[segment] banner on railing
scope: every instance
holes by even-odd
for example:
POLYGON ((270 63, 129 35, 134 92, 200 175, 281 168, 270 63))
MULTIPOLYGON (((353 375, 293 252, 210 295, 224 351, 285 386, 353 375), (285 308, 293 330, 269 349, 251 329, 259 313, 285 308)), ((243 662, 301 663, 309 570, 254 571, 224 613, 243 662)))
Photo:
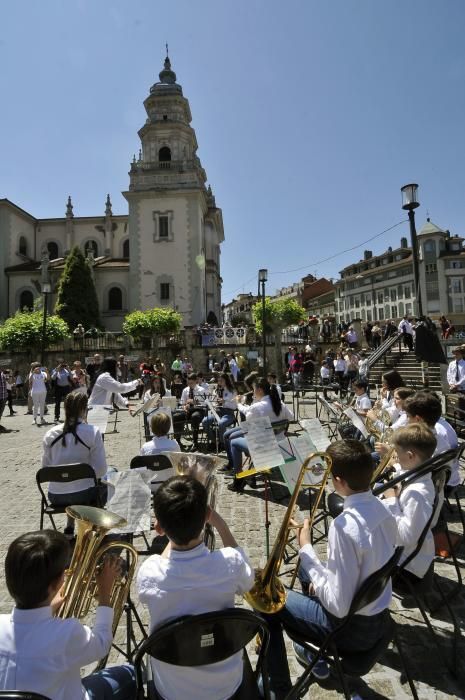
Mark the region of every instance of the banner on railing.
POLYGON ((242 345, 246 343, 246 328, 239 328, 227 327, 225 328, 219 328, 209 329, 202 332, 202 346, 206 347, 222 345, 242 345))

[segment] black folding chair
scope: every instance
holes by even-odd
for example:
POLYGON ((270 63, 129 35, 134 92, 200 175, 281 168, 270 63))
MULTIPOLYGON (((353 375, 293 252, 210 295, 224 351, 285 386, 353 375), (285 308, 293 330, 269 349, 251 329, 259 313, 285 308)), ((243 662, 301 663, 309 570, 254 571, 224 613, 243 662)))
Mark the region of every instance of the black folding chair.
MULTIPOLYGON (((390 579, 395 571, 403 551, 403 547, 398 547, 387 563, 379 570, 367 578, 355 595, 347 615, 333 631, 329 633, 321 644, 311 642, 291 628, 285 628, 287 635, 295 642, 302 646, 312 654, 312 659, 287 696, 285 700, 293 700, 303 697, 312 681, 311 674, 318 660, 323 659, 334 668, 341 683, 346 700, 350 700, 351 696, 345 675, 358 677, 366 675, 385 651, 390 643, 395 637, 395 626, 388 609, 384 610, 386 619, 385 633, 371 649, 361 651, 345 650, 338 647, 337 637, 359 611, 378 598, 387 585, 390 579)), ((410 687, 414 689, 413 683, 403 662, 402 652, 398 646, 399 652, 410 687)))
POLYGON ((65 513, 68 506, 61 506, 50 504, 42 485, 49 482, 68 483, 83 479, 90 479, 94 482, 96 497, 90 502, 86 504, 101 507, 102 504, 99 492, 99 483, 94 470, 89 464, 83 463, 74 463, 76 464, 58 465, 43 467, 36 472, 36 482, 41 495, 40 529, 42 529, 45 514, 49 517, 54 530, 58 529, 52 516, 65 513))
POLYGON ((156 454, 152 455, 138 455, 132 458, 130 464, 130 469, 145 467, 153 471, 161 471, 172 467, 172 463, 166 455, 160 454, 156 454))
POLYGON ((27 691, 19 691, 11 690, 1 691, 0 689, 0 698, 3 698, 5 700, 51 700, 44 695, 33 692, 27 691))
POLYGON ((144 693, 142 667, 143 659, 146 654, 159 661, 176 666, 189 667, 206 666, 220 662, 243 650, 244 666, 243 680, 239 689, 233 696, 235 700, 257 700, 261 697, 269 699, 268 675, 266 665, 266 655, 269 643, 269 632, 267 624, 261 617, 248 610, 234 608, 192 616, 186 616, 159 626, 141 645, 135 657, 134 662, 138 692, 137 700, 143 700, 147 697, 144 693), (251 666, 245 647, 258 633, 262 639, 255 670, 251 666), (263 677, 264 695, 260 696, 257 684, 259 673, 263 677))

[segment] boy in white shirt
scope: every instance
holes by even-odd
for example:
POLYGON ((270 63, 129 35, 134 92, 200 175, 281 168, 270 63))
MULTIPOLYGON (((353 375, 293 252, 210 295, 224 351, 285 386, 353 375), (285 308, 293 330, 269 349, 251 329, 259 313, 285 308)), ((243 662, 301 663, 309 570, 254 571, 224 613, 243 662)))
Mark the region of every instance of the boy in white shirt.
POLYGON ((163 412, 159 412, 151 417, 151 430, 153 434, 153 438, 142 446, 140 453, 140 455, 155 455, 165 451, 180 451, 179 443, 174 439, 167 438, 171 427, 170 416, 163 412))
MULTIPOLYGON (((354 595, 369 576, 383 567, 394 554, 397 530, 394 518, 380 501, 371 493, 370 486, 373 473, 373 464, 370 452, 363 443, 353 440, 333 442, 326 451, 332 459, 332 480, 337 493, 344 497, 344 510, 331 524, 329 529, 326 565, 322 564, 312 545, 308 518, 299 533, 300 549, 300 576, 303 581, 311 581, 309 597, 292 590, 288 591, 285 607, 278 613, 265 616, 271 631, 268 659, 271 686, 277 700, 285 698, 291 687, 291 683, 282 629, 292 629, 311 640, 322 641, 347 615, 354 595)), ((387 621, 384 611, 390 604, 392 591, 390 582, 375 600, 358 612, 336 640, 342 648, 359 652, 372 648, 383 635, 387 621)), ((319 678, 328 678, 329 672, 324 661, 318 661, 313 674, 319 678)), ((307 664, 310 659, 303 647, 295 645, 298 659, 307 664)))
MULTIPOLYGON (((384 502, 396 520, 398 532, 397 544, 404 547, 401 562, 408 558, 416 548, 419 539, 426 525, 431 519, 435 495, 435 489, 429 473, 401 489, 399 486, 384 492, 384 502)), ((436 437, 431 429, 421 423, 413 423, 396 431, 391 441, 396 449, 399 465, 398 474, 407 473, 433 456, 437 443, 436 437)), ((408 575, 412 580, 417 582, 424 577, 433 560, 435 551, 433 534, 430 528, 428 533, 419 552, 406 566, 403 575, 408 575)))
POLYGON ((11 543, 5 561, 6 586, 16 605, 11 614, 0 615, 0 690, 34 691, 54 700, 100 700, 106 696, 110 687, 119 700, 131 700, 136 694, 134 669, 130 665, 110 668, 80 679, 80 668, 97 661, 108 654, 112 641, 113 610, 110 601, 111 588, 119 572, 120 560, 108 556, 97 578, 98 604, 93 628, 83 625, 76 619, 61 619, 55 616, 64 600, 61 591, 64 581, 65 570, 69 564, 70 554, 68 541, 63 534, 53 530, 44 530, 24 534, 11 543))
POLYGON ((365 418, 372 406, 372 402, 368 396, 367 391, 368 385, 366 381, 361 380, 357 380, 353 382, 353 387, 356 398, 354 408, 357 414, 365 418))
MULTIPOLYGON (((148 606, 151 620, 150 628, 151 632, 163 622, 186 615, 199 614, 234 607, 234 596, 250 590, 254 582, 254 573, 244 553, 238 546, 224 520, 207 506, 207 493, 203 484, 189 476, 175 476, 164 482, 154 495, 153 501, 157 532, 168 537, 169 543, 162 555, 154 555, 145 560, 138 571, 137 582, 140 601, 148 606), (207 521, 216 528, 225 547, 215 551, 208 550, 203 542, 203 529, 207 521)), ((186 667, 176 666, 151 660, 155 688, 164 700, 178 700, 185 697, 213 700, 232 697, 242 683, 243 667, 242 652, 223 661, 204 667, 186 667)))
POLYGON ((320 371, 321 384, 325 385, 329 384, 329 382, 331 374, 330 368, 328 366, 327 362, 324 361, 321 366, 320 371))

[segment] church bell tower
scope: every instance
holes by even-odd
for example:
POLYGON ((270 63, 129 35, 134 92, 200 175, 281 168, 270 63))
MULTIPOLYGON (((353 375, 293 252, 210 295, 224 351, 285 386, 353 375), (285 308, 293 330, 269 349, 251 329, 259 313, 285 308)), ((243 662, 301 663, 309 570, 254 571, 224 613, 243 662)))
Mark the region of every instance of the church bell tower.
POLYGON ((197 154, 198 145, 195 132, 191 125, 192 118, 188 101, 184 96, 167 54, 158 81, 152 86, 144 104, 147 115, 146 123, 138 132, 141 143, 139 154, 131 163, 129 190, 123 193, 129 204, 129 230, 130 252, 129 297, 131 310, 165 306, 177 309, 182 316, 184 326, 196 325, 214 317, 220 319, 221 298, 220 245, 224 238, 222 215, 221 209, 217 208, 211 188, 206 186, 207 176, 197 154))

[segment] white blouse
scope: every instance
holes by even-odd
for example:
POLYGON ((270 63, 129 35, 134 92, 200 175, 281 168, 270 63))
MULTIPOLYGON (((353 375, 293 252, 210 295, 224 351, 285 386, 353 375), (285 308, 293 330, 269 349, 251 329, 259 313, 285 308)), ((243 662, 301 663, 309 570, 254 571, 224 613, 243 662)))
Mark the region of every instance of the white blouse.
POLYGON ((98 377, 94 385, 88 404, 89 406, 96 405, 111 405, 111 395, 114 394, 114 403, 121 408, 127 408, 128 401, 120 394, 129 393, 135 390, 139 384, 139 379, 124 383, 122 383, 116 380, 106 371, 98 377))

